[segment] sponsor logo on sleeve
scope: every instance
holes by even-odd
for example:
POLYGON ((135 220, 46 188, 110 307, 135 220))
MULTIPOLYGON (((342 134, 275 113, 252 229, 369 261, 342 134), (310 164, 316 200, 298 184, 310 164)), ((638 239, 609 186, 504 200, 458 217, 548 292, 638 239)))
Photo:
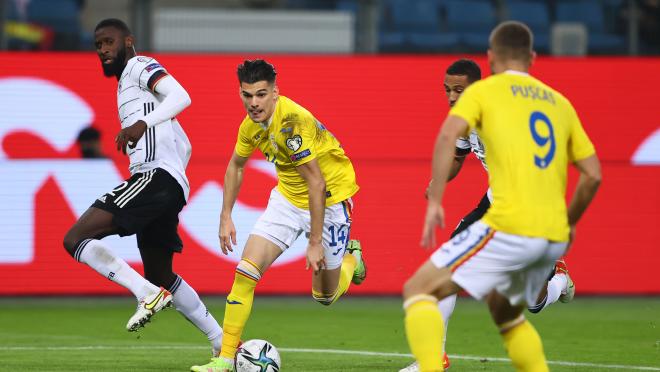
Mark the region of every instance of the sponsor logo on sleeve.
POLYGON ((311 155, 311 151, 308 149, 296 154, 292 154, 289 158, 293 161, 297 161, 302 159, 306 157, 311 155))
POLYGON ((145 69, 148 72, 150 72, 154 70, 163 67, 159 64, 157 63, 153 63, 146 66, 145 69))

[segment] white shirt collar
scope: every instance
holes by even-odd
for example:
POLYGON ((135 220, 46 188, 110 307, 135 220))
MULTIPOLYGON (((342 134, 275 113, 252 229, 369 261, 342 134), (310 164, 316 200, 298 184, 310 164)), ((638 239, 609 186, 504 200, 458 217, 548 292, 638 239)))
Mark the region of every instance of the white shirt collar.
POLYGON ((515 70, 506 70, 504 73, 516 75, 523 76, 529 76, 529 73, 515 70))

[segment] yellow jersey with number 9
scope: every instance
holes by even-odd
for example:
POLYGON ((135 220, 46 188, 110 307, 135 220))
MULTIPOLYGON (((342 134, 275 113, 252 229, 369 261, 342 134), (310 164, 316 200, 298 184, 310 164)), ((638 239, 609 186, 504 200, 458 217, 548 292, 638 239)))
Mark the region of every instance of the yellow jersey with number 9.
POLYGON ((316 158, 326 183, 326 207, 348 199, 359 190, 353 166, 337 139, 307 110, 285 96, 278 96, 275 110, 268 123, 256 123, 247 115, 240 126, 235 151, 239 156, 249 157, 256 147, 262 151, 267 160, 274 163, 278 178, 278 191, 296 207, 308 209, 308 185, 295 168, 316 158))
POLYGON ((471 128, 476 130, 484 145, 491 189, 493 197, 491 206, 483 218, 483 222, 495 229, 507 233, 530 237, 538 237, 560 242, 568 241, 569 231, 566 202, 567 164, 595 154, 595 150, 570 102, 558 92, 528 74, 514 71, 508 71, 477 82, 468 87, 449 114, 464 118, 471 128))

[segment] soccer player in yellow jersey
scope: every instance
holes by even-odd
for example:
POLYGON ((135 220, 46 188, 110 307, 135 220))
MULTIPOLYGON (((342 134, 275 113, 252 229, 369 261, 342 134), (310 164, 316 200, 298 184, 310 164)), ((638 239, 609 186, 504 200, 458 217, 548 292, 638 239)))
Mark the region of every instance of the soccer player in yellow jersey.
MULTIPOLYGON (((537 300, 534 305, 528 307, 529 312, 538 313, 556 301, 569 302, 573 299, 575 291, 574 283, 568 274, 568 270, 565 261, 561 259, 556 262, 547 279, 547 285, 542 287, 537 300)), ((473 83, 481 79, 481 70, 474 60, 466 59, 460 59, 453 62, 446 70, 444 81, 444 87, 450 108, 454 106, 466 88, 473 83)), ((486 171, 488 171, 485 159, 486 155, 485 149, 476 131, 472 129, 467 137, 459 137, 456 142, 455 154, 447 181, 452 181, 460 171, 467 155, 471 152, 479 159, 486 171)), ((476 207, 462 218, 451 234, 451 238, 461 233, 474 223, 482 218, 490 206, 491 193, 490 188, 483 196, 476 207)), ((437 303, 443 318, 444 329, 443 338, 443 366, 446 370, 451 365, 445 349, 445 342, 449 320, 453 313, 456 302, 457 294, 445 297, 437 303)), ((419 364, 416 361, 398 372, 419 372, 419 364)))
POLYGON ((443 321, 437 305, 438 300, 463 290, 478 299, 486 299, 493 318, 499 329, 509 356, 517 371, 548 371, 540 337, 523 315, 524 307, 534 304, 550 270, 557 259, 563 255, 575 234, 575 226, 597 191, 601 179, 599 162, 594 149, 569 101, 559 93, 527 73, 535 55, 532 49, 532 34, 527 26, 518 22, 503 22, 490 34, 488 60, 494 75, 471 85, 453 107, 444 123, 436 142, 433 160, 433 176, 421 244, 426 248, 435 247, 435 226, 444 227, 444 213, 441 202, 453 159, 455 140, 475 128, 488 152, 486 160, 489 171, 489 184, 492 190, 492 203, 484 217, 440 247, 404 285, 405 326, 409 345, 422 371, 443 371, 441 355, 443 321), (581 174, 568 209, 565 202, 567 167, 570 161, 581 174))
POLYGON ((233 362, 242 332, 250 314, 256 285, 269 266, 304 232, 309 240, 306 252, 306 266, 313 269, 312 294, 314 299, 324 305, 330 305, 348 290, 351 283, 359 284, 366 278, 366 267, 362 259, 362 251, 358 240, 349 240, 353 202, 351 198, 359 189, 352 164, 337 139, 310 112, 287 97, 279 95, 274 67, 263 60, 247 60, 237 67, 241 98, 248 113, 240 126, 234 152, 226 170, 219 236, 222 252, 228 254, 236 243, 236 231, 230 214, 241 186, 244 166, 255 149, 259 149, 269 161, 273 162, 277 172, 278 186, 272 190, 266 210, 258 220, 246 243, 241 260, 237 266, 234 283, 227 298, 224 322, 224 334, 220 356, 206 365, 192 367, 192 371, 218 372, 233 371, 233 362))

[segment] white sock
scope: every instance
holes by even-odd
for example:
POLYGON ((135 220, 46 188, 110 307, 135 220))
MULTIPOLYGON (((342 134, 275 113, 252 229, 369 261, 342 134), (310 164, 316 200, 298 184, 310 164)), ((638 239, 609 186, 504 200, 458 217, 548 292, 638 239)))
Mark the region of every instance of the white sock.
POLYGON ((148 295, 159 291, 159 288, 148 281, 132 268, 122 259, 114 254, 115 253, 100 240, 92 239, 86 239, 80 243, 74 254, 74 258, 81 262, 86 264, 103 276, 112 281, 117 283, 131 291, 135 296, 139 300, 148 295))
POLYGON ((169 290, 173 295, 173 302, 177 311, 179 312, 205 334, 212 345, 213 351, 213 356, 217 356, 221 348, 223 331, 219 324, 209 312, 204 304, 199 297, 195 290, 178 275, 177 278, 169 290))
POLYGON ((455 307, 457 296, 458 295, 454 294, 444 298, 438 302, 438 307, 442 315, 444 322, 444 329, 442 349, 443 353, 445 353, 445 348, 446 338, 449 320, 452 314, 455 307))
POLYGON ((547 308, 550 305, 558 300, 563 291, 565 291, 567 284, 567 280, 566 275, 562 274, 555 274, 552 278, 547 284, 547 297, 543 309, 547 308))

